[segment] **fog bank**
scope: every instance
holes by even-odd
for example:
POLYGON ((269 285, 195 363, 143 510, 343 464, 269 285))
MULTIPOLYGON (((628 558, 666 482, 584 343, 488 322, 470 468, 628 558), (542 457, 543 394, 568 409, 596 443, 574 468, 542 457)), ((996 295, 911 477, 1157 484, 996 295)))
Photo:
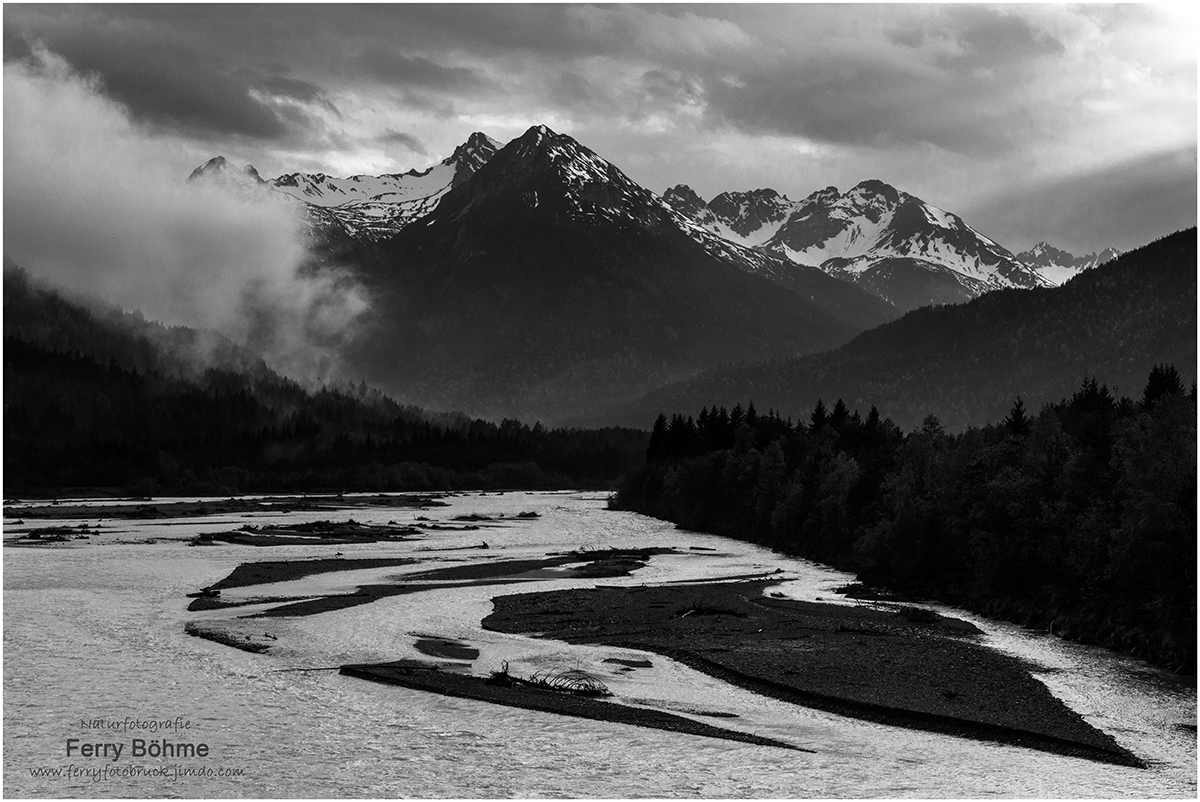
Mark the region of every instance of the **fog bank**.
POLYGON ((101 96, 94 80, 73 73, 62 60, 43 51, 32 61, 4 65, 4 254, 71 293, 102 299, 168 324, 212 328, 261 353, 272 367, 300 379, 318 380, 337 376, 337 354, 370 304, 364 289, 343 270, 300 271, 308 255, 297 208, 288 202, 240 197, 218 187, 187 184, 176 168, 182 155, 175 144, 135 125, 123 107, 101 96))

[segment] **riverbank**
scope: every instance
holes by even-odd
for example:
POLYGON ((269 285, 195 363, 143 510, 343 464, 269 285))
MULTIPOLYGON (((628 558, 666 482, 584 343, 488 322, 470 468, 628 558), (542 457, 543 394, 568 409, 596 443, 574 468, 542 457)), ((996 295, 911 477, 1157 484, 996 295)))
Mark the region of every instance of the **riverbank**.
POLYGON ((882 723, 1019 746, 1121 765, 1143 767, 1143 762, 1052 696, 1021 661, 982 646, 973 625, 916 608, 878 609, 793 601, 769 596, 769 581, 646 587, 611 587, 498 597, 483 626, 494 631, 657 652, 735 685, 797 704, 882 723))
POLYGON ((4 518, 40 520, 75 519, 87 518, 131 520, 155 520, 252 513, 271 514, 285 514, 293 512, 333 512, 359 508, 366 509, 396 508, 421 510, 447 506, 442 493, 424 494, 377 494, 372 496, 310 495, 251 497, 225 497, 188 501, 156 501, 152 499, 125 498, 98 504, 95 499, 54 501, 47 503, 5 501, 4 518))

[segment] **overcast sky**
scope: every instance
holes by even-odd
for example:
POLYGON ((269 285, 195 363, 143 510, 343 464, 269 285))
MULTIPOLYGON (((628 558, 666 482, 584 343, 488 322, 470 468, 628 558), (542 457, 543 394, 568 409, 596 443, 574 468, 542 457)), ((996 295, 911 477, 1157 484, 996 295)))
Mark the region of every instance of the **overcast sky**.
MULTIPOLYGON (((9 85, 56 63, 58 80, 71 71, 115 107, 180 181, 213 154, 255 165, 266 178, 293 171, 373 174, 428 167, 478 129, 504 143, 537 122, 571 135, 655 192, 686 182, 707 199, 722 191, 770 187, 796 200, 831 184, 842 190, 876 177, 952 212, 1015 252, 1044 239, 1075 252, 1134 247, 1196 222, 1196 17, 1182 5, 504 5, 24 5, 4 5, 5 113, 10 115, 9 85)), ((10 129, 6 118, 6 171, 10 129)))

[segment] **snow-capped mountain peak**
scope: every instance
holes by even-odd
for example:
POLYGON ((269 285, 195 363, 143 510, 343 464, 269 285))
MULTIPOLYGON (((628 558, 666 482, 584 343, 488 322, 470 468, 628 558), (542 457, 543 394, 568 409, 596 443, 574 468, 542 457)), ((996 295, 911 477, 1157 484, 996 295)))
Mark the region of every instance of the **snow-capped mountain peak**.
POLYGON ((243 168, 238 168, 223 156, 218 155, 195 169, 188 177, 188 182, 202 182, 234 187, 256 187, 266 183, 252 165, 247 165, 243 168))
MULTIPOLYGON (((557 218, 599 228, 615 227, 625 231, 665 232, 674 229, 701 245, 710 255, 758 274, 788 268, 775 258, 717 236, 671 206, 668 202, 633 181, 615 166, 569 136, 543 126, 534 126, 502 148, 466 185, 450 194, 425 224, 435 226, 483 216, 492 219, 529 217, 540 220, 557 218)), ((679 189, 679 194, 691 193, 691 189, 679 189)))
POLYGON ((438 197, 451 187, 460 183, 470 176, 498 150, 498 143, 477 131, 455 149, 453 155, 426 169, 377 176, 359 175, 341 178, 319 173, 294 173, 282 175, 270 181, 273 187, 300 200, 324 207, 363 203, 402 203, 438 197))
POLYGON ((771 189, 757 189, 744 192, 723 192, 706 203, 690 187, 681 184, 668 190, 662 198, 678 212, 709 232, 741 245, 754 246, 767 241, 798 205, 771 189))
POLYGON ((710 211, 748 245, 759 244, 769 239, 797 205, 772 189, 757 189, 745 192, 725 192, 715 197, 708 205, 710 211))
POLYGON ((452 187, 460 184, 471 176, 497 152, 502 145, 482 132, 475 132, 462 144, 458 146, 450 157, 442 162, 443 165, 455 166, 455 173, 451 183, 452 187))
POLYGON ((1028 259, 1041 261, 1046 260, 1052 261, 1056 259, 1072 259, 1076 258, 1067 252, 1054 247, 1045 241, 1041 241, 1028 251, 1022 253, 1021 256, 1028 259))
POLYGON ((565 215, 576 220, 610 220, 637 221, 643 225, 651 225, 669 216, 667 208, 660 199, 631 180, 619 169, 567 135, 559 134, 542 124, 531 128, 497 152, 471 183, 471 197, 463 200, 456 214, 497 196, 516 197, 524 208, 565 215))
POLYGON ((860 183, 842 194, 832 186, 806 197, 760 249, 796 263, 816 266, 840 278, 863 284, 902 308, 931 303, 966 300, 992 288, 1045 286, 1048 282, 1006 250, 971 227, 958 216, 873 178, 860 183))
POLYGON ((1112 251, 1076 258, 1044 242, 1018 257, 968 225, 961 217, 876 179, 864 180, 844 193, 830 185, 796 202, 770 188, 722 192, 707 202, 686 184, 677 184, 660 197, 638 185, 615 166, 569 136, 536 124, 503 147, 482 132, 473 133, 445 159, 425 169, 377 176, 359 175, 341 178, 321 173, 289 173, 265 182, 252 167, 238 168, 219 155, 195 170, 189 179, 237 187, 242 193, 279 193, 301 204, 313 229, 371 241, 396 233, 418 219, 426 219, 449 193, 469 183, 469 191, 458 193, 447 212, 454 218, 483 203, 494 217, 531 209, 594 224, 609 222, 648 229, 664 226, 679 229, 715 257, 776 278, 797 267, 819 269, 835 277, 863 286, 903 310, 921 304, 964 301, 993 288, 1050 286, 1115 255, 1112 251))
POLYGON ((535 125, 513 143, 517 149, 517 158, 531 160, 543 159, 553 166, 559 177, 571 186, 578 188, 595 181, 614 181, 619 184, 636 185, 617 168, 569 136, 556 133, 544 125, 535 125))
POLYGON ((662 199, 678 211, 690 217, 698 219, 706 213, 711 215, 707 208, 707 204, 692 188, 685 184, 679 184, 663 192, 662 199))
POLYGON ((431 211, 448 191, 466 181, 498 151, 499 144, 485 134, 476 132, 456 148, 451 156, 423 170, 411 170, 405 173, 338 177, 321 173, 288 173, 265 182, 253 167, 238 169, 221 156, 211 159, 192 173, 188 181, 203 181, 238 188, 243 194, 250 191, 271 193, 275 197, 282 196, 301 204, 310 227, 315 231, 373 240, 394 234, 431 211))
POLYGON ((1018 259, 1036 271, 1052 285, 1060 285, 1082 272, 1109 261, 1120 255, 1120 251, 1111 248, 1077 257, 1042 240, 1032 248, 1017 255, 1018 259))
POLYGON ((901 194, 893 187, 879 180, 867 180, 860 183, 847 192, 843 199, 843 207, 857 216, 864 216, 872 222, 878 223, 883 215, 894 210, 901 200, 901 194))

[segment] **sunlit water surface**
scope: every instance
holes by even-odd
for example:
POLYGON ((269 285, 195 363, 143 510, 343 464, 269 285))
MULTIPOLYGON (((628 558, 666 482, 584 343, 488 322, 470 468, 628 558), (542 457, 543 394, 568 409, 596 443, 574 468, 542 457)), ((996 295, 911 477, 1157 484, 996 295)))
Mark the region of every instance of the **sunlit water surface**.
POLYGON ((149 522, 91 518, 46 525, 100 524, 100 533, 68 544, 4 550, 4 793, 9 796, 326 797, 1034 797, 1196 797, 1196 701, 1194 685, 1128 658, 953 611, 984 628, 988 644, 1032 661, 1053 693, 1151 765, 1139 770, 864 722, 759 697, 656 655, 488 632, 479 627, 495 595, 589 586, 593 581, 553 578, 520 585, 436 589, 309 617, 237 621, 229 610, 189 613, 185 594, 217 581, 243 561, 332 557, 412 556, 422 561, 410 566, 318 575, 287 583, 225 591, 224 598, 351 592, 357 585, 433 568, 489 560, 534 558, 569 549, 656 546, 677 548, 628 577, 598 581, 618 586, 784 571, 781 590, 794 598, 847 603, 831 592, 850 576, 741 543, 689 532, 643 516, 606 510, 603 494, 510 493, 446 497, 450 506, 424 510, 356 508, 343 514, 237 515, 149 522), (540 669, 582 668, 601 678, 621 702, 678 711, 720 711, 737 717, 699 720, 772 737, 815 751, 811 754, 540 713, 371 683, 325 670, 346 663, 427 657, 414 644, 429 635, 457 639, 481 651, 464 669, 482 676, 508 662, 512 674, 528 675, 540 669), (189 547, 192 536, 257 523, 327 519, 406 523, 420 514, 441 522, 471 512, 512 519, 480 530, 431 532, 418 541, 353 546, 189 547), (208 745, 208 757, 158 758, 67 756, 67 741, 130 743, 135 737, 208 745), (185 622, 216 620, 275 638, 270 654, 255 655, 183 634, 185 622), (123 722, 188 721, 189 730, 150 732, 147 725, 114 731, 88 728, 85 721, 123 722), (606 658, 650 659, 652 667, 623 672, 606 658), (168 776, 129 776, 130 767, 164 770, 168 776), (478 544, 485 539, 488 551, 434 551, 478 544), (526 510, 542 517, 516 520, 526 510))

